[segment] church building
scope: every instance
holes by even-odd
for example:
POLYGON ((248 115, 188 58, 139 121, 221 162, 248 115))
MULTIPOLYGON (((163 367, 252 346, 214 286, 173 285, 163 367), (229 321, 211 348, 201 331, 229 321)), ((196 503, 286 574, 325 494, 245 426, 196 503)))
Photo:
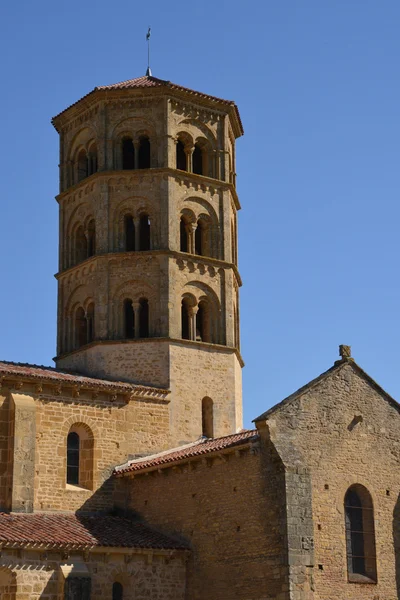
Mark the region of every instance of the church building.
POLYGON ((352 359, 350 346, 339 346, 339 359, 327 371, 254 420, 254 430, 243 429, 238 256, 235 142, 244 132, 236 104, 149 75, 95 89, 52 119, 60 138, 58 317, 56 368, 0 361, 0 600, 395 600, 400 598, 400 406, 352 359))

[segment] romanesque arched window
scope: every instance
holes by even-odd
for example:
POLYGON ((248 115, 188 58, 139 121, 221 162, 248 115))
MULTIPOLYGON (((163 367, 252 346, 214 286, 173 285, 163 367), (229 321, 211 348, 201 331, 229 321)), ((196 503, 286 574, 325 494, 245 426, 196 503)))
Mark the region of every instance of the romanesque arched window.
POLYGON ((178 140, 176 146, 176 167, 177 169, 186 171, 187 169, 187 159, 185 150, 185 146, 181 140, 178 140))
POLYGON ((140 216, 139 225, 139 238, 140 242, 139 247, 140 250, 150 250, 150 219, 148 215, 145 214, 140 216))
POLYGON ((112 600, 123 600, 123 587, 121 583, 119 582, 115 582, 113 583, 112 592, 112 600))
POLYGON ((78 182, 84 179, 88 176, 88 161, 87 154, 85 149, 81 149, 78 154, 77 159, 77 180, 78 182))
POLYGON ((185 220, 184 217, 181 217, 180 222, 180 251, 183 252, 188 252, 189 250, 189 240, 188 229, 188 225, 185 220))
POLYGON ((86 312, 87 334, 87 343, 93 342, 94 338, 94 329, 95 325, 94 318, 94 303, 90 303, 87 308, 86 312))
POLYGON ((95 227, 95 223, 94 219, 91 219, 88 224, 87 229, 88 236, 87 239, 87 257, 90 257, 94 255, 96 251, 95 227))
POLYGON ((78 264, 87 258, 87 240, 83 226, 79 226, 75 231, 74 240, 74 264, 78 264))
POLYGON ((141 136, 139 139, 139 148, 138 165, 140 169, 150 168, 150 142, 148 136, 141 136))
POLYGON ((97 159, 97 147, 95 143, 94 142, 90 145, 87 158, 88 169, 88 175, 90 175, 96 172, 97 172, 98 168, 97 159))
POLYGON ((212 340, 212 333, 211 328, 212 324, 211 313, 211 308, 210 303, 206 300, 201 300, 198 305, 198 310, 196 316, 196 340, 210 343, 212 340))
POLYGON ((124 337, 127 339, 133 339, 135 336, 135 316, 132 301, 129 299, 125 299, 123 307, 124 307, 124 337))
POLYGON ((66 484, 78 485, 86 489, 93 489, 94 463, 94 437, 92 431, 86 424, 78 423, 71 426, 67 439, 66 484))
POLYGON ((75 314, 75 347, 78 348, 86 344, 87 342, 87 326, 85 312, 82 307, 77 307, 75 314))
POLYGON ((186 298, 182 299, 181 312, 181 335, 182 339, 187 339, 187 340, 191 339, 190 315, 189 312, 189 304, 186 298))
POLYGON ((124 137, 122 140, 122 170, 129 170, 135 168, 135 150, 132 138, 124 137))
POLYGON ((80 440, 79 435, 76 431, 71 431, 67 437, 67 476, 66 480, 68 484, 79 485, 79 477, 80 455, 80 440))
POLYGON ((125 215, 124 220, 125 244, 125 251, 135 251, 135 227, 134 220, 132 215, 125 215))
POLYGON ((192 162, 193 160, 193 173, 202 175, 204 174, 203 169, 204 169, 203 160, 203 152, 201 147, 196 143, 194 148, 192 162))
POLYGON ((213 420, 213 402, 211 398, 205 397, 202 401, 202 435, 208 438, 214 437, 214 433, 213 431, 214 427, 213 420))
POLYGON ((139 338, 145 338, 149 337, 149 304, 147 298, 141 298, 139 301, 139 338))
POLYGON ((346 546, 347 554, 348 575, 350 581, 362 581, 369 580, 376 581, 376 558, 375 537, 373 505, 371 495, 365 487, 359 484, 350 487, 345 496, 344 506, 345 512, 346 546))

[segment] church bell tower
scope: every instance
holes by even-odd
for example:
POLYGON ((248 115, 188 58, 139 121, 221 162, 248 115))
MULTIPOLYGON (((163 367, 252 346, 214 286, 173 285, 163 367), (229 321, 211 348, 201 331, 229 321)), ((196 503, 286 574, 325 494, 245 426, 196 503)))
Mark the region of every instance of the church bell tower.
POLYGON ((242 427, 242 393, 239 330, 239 289, 241 282, 237 267, 237 212, 240 206, 235 187, 235 141, 243 132, 238 109, 234 103, 191 90, 151 76, 146 76, 113 85, 98 87, 54 118, 53 123, 60 136, 59 250, 57 367, 97 378, 126 381, 169 389, 171 445, 194 440, 200 435, 214 437, 233 433, 242 427))

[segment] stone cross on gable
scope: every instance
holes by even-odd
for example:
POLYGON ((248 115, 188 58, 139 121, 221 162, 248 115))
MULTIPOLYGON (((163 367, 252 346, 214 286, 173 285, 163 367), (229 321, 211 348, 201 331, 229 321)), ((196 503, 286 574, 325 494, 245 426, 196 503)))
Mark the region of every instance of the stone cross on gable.
POLYGON ((347 359, 351 358, 351 346, 347 345, 340 345, 339 348, 339 354, 342 359, 347 359))

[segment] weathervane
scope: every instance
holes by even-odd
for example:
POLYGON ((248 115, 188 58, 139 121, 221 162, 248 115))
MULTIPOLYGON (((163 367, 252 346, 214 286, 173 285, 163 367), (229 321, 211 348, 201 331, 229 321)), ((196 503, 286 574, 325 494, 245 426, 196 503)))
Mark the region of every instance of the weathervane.
POLYGON ((146 35, 146 38, 148 46, 148 64, 146 74, 146 76, 150 76, 152 75, 150 67, 150 42, 151 32, 151 28, 149 25, 148 30, 148 31, 146 35))

